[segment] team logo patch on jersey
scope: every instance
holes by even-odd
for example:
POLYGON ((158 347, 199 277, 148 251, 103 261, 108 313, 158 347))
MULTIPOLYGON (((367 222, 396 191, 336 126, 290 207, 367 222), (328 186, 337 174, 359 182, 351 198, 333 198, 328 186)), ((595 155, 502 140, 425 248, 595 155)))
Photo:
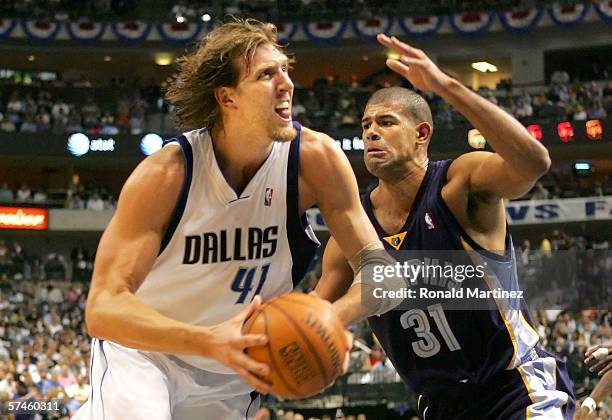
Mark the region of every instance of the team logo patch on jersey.
POLYGON ((273 189, 271 188, 266 188, 264 196, 264 206, 271 206, 273 195, 273 189))
POLYGON ((433 219, 431 215, 431 213, 427 212, 426 211, 424 219, 426 223, 429 230, 433 229, 435 228, 435 224, 433 219))
POLYGON ((395 250, 399 250, 399 249, 403 243, 404 240, 407 233, 406 231, 405 231, 398 234, 382 238, 386 241, 386 242, 392 246, 395 250))

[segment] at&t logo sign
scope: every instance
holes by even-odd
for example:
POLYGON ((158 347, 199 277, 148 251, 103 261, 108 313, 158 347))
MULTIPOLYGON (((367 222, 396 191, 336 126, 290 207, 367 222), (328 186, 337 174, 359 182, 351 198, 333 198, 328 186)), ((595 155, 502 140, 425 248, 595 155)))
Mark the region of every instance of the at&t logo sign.
POLYGON ((69 137, 67 144, 67 150, 73 155, 79 157, 84 155, 90 151, 95 152, 114 152, 115 148, 115 140, 111 138, 109 139, 104 139, 100 138, 91 140, 83 133, 75 133, 69 137))

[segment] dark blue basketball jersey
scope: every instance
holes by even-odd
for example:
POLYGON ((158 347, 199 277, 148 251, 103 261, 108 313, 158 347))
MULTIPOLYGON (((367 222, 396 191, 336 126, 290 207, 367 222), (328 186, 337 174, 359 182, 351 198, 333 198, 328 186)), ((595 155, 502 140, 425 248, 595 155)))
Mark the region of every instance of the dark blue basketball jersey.
MULTIPOLYGON (((505 308, 491 301, 491 310, 445 310, 444 306, 434 305, 422 309, 394 310, 382 315, 369 318, 369 324, 402 379, 418 393, 426 396, 429 402, 444 399, 444 404, 431 409, 429 418, 515 418, 509 415, 499 417, 499 404, 528 404, 534 400, 533 394, 540 388, 557 388, 554 384, 558 377, 558 361, 548 355, 546 361, 524 372, 516 367, 534 364, 544 353, 537 347, 538 335, 531 325, 524 301, 513 309, 505 308), (505 392, 490 399, 493 405, 481 405, 484 411, 473 411, 467 403, 478 395, 466 396, 475 392, 483 394, 489 386, 505 392), (517 398, 516 391, 524 397, 517 398)), ((443 200, 441 194, 451 160, 430 162, 405 224, 399 232, 385 232, 374 216, 369 191, 362 197, 362 203, 382 242, 388 251, 425 250, 464 250, 470 248, 487 261, 493 281, 500 287, 514 290, 518 289, 516 266, 511 237, 506 233, 505 256, 486 251, 467 235, 443 200)), ((567 400, 571 402, 571 390, 567 400)), ((538 411, 532 408, 532 415, 538 411)))

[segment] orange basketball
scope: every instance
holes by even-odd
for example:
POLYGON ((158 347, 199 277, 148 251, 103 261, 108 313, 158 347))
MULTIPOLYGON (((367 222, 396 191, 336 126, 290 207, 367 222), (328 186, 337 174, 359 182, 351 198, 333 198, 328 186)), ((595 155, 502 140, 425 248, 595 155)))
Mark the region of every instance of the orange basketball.
POLYGON ((341 373, 342 365, 348 345, 342 325, 328 303, 319 298, 310 295, 298 293, 292 293, 276 297, 263 305, 260 311, 248 319, 244 326, 244 333, 263 333, 269 335, 268 345, 249 347, 246 352, 249 356, 270 366, 270 373, 265 379, 271 383, 272 393, 284 399, 293 399, 307 397, 316 394, 334 382, 341 373))

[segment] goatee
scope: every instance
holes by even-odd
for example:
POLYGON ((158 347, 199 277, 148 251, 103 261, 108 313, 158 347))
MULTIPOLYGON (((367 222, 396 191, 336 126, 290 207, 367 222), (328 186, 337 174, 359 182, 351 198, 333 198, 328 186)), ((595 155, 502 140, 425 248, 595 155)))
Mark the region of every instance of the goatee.
POLYGON ((294 125, 290 125, 285 127, 279 128, 273 131, 271 138, 275 141, 284 142, 288 142, 294 139, 297 135, 297 130, 292 126, 294 125))

